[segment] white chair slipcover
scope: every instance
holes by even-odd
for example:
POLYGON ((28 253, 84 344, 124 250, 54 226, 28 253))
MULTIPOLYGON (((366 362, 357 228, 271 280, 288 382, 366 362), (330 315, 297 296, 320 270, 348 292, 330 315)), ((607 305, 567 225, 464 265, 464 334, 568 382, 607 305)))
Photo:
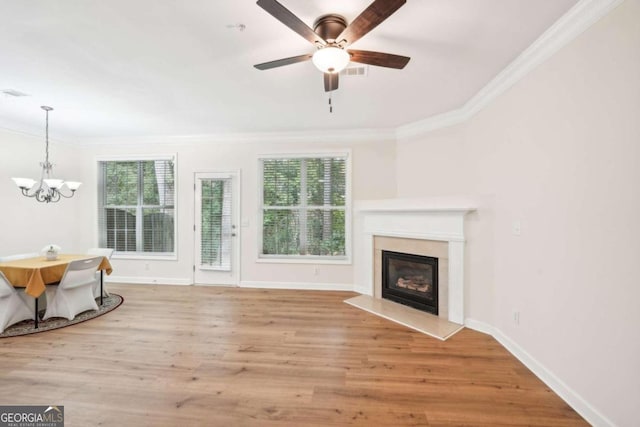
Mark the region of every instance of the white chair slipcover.
POLYGON ((4 274, 0 271, 0 333, 4 332, 6 327, 27 319, 35 320, 35 300, 24 293, 24 291, 16 289, 11 285, 4 274))
MULTIPOLYGON (((93 292, 94 298, 100 298, 100 280, 103 279, 103 296, 108 298, 109 294, 106 287, 104 283, 104 275, 103 271, 97 271, 96 275, 97 277, 97 282, 94 286, 93 292)), ((115 249, 107 248, 91 248, 86 252, 90 255, 103 256, 110 259, 115 249)))
POLYGON ((99 310, 93 295, 93 288, 96 282, 96 274, 97 268, 102 261, 102 257, 95 257, 88 259, 71 261, 68 265, 62 279, 58 285, 46 285, 47 308, 43 320, 53 317, 62 317, 72 320, 78 314, 88 310, 99 310))

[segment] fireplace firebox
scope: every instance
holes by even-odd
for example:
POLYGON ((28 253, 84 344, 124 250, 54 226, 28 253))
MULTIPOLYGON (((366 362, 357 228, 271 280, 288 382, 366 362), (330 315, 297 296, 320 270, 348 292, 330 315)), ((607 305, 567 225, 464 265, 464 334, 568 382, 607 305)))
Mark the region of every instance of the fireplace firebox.
POLYGON ((382 298, 388 299, 438 316, 438 258, 383 250, 382 255, 382 298))

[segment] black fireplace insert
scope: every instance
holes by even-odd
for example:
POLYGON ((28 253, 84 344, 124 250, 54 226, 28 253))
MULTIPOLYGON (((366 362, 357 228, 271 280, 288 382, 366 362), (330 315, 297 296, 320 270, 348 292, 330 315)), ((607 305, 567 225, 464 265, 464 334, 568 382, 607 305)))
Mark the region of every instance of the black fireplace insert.
POLYGON ((438 258, 383 250, 382 255, 382 297, 432 314, 438 315, 438 258))

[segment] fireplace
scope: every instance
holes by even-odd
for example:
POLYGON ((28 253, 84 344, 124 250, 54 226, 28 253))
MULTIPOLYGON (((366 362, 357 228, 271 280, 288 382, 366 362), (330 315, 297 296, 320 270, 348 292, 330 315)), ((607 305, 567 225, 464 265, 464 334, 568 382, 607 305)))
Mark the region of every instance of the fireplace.
POLYGON ((355 291, 381 300, 382 258, 381 252, 384 250, 438 257, 438 317, 463 326, 465 319, 464 301, 465 297, 464 276, 465 240, 464 227, 465 215, 474 211, 474 201, 461 198, 431 198, 427 199, 398 199, 354 201, 354 267, 355 291))
POLYGON ((381 297, 433 314, 438 316, 438 258, 427 256, 406 253, 382 250, 382 282, 381 297))

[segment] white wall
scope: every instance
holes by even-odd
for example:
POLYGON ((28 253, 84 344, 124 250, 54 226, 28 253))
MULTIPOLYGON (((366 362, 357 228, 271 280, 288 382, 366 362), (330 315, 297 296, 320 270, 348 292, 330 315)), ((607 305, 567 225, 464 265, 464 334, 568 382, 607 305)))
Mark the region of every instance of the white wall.
POLYGON ((530 356, 573 395, 599 422, 627 426, 637 425, 640 413, 640 342, 638 338, 640 287, 635 274, 640 250, 640 1, 628 0, 548 60, 468 122, 420 137, 398 141, 398 197, 465 194, 478 196, 481 208, 468 222, 467 317, 493 326, 495 330, 530 356), (520 237, 511 231, 515 220, 523 224, 520 237), (513 310, 520 311, 520 326, 513 322, 513 310))
MULTIPOLYGON (((0 129, 0 256, 18 253, 38 252, 47 244, 54 243, 60 245, 65 252, 85 251, 75 244, 81 230, 74 226, 78 219, 87 213, 80 197, 76 197, 56 203, 40 203, 31 198, 23 197, 10 177, 21 177, 39 179, 41 171, 39 163, 44 161, 45 153, 45 138, 25 135, 0 129)), ((82 173, 76 166, 80 163, 77 151, 70 146, 50 141, 50 160, 54 165, 53 171, 54 177, 72 180, 80 180, 82 173)), ((79 193, 85 190, 81 187, 79 193)))
POLYGON ((177 171, 178 261, 146 261, 114 259, 114 276, 146 281, 151 277, 161 283, 192 284, 192 267, 194 260, 194 236, 193 229, 194 207, 194 172, 241 170, 241 218, 248 220, 248 227, 241 227, 241 281, 248 284, 268 286, 272 284, 312 286, 323 288, 352 288, 353 272, 352 265, 279 264, 257 263, 258 203, 258 159, 260 155, 278 153, 351 151, 353 172, 352 193, 354 199, 370 199, 395 197, 395 146, 394 141, 352 143, 334 142, 327 141, 309 142, 227 142, 207 141, 180 143, 166 141, 156 144, 121 141, 98 145, 89 145, 81 148, 86 166, 85 181, 86 197, 82 198, 83 208, 91 213, 82 219, 82 228, 87 231, 79 239, 79 245, 86 247, 95 246, 97 242, 96 180, 97 176, 96 158, 106 155, 158 154, 177 153, 177 171), (144 263, 150 263, 150 270, 145 272, 144 263))

